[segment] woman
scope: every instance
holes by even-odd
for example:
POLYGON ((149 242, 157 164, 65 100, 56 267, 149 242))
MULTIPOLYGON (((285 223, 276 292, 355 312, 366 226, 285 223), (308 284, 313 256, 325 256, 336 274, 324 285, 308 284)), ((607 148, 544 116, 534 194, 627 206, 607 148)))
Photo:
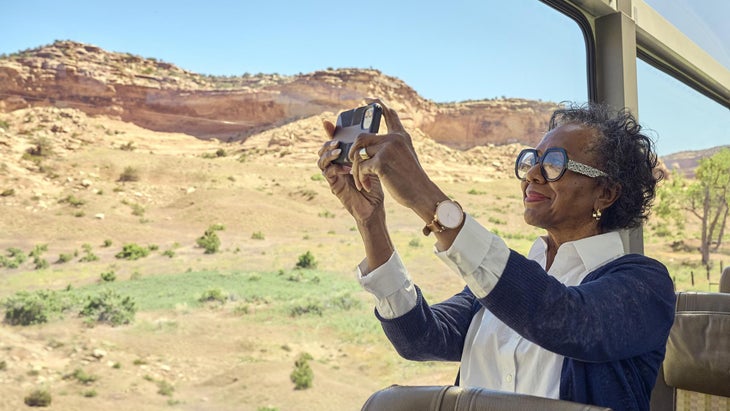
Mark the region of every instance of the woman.
MULTIPOLYGON (((593 104, 555 111, 548 131, 536 148, 521 151, 514 170, 521 183, 526 223, 546 230, 546 235, 537 239, 526 257, 508 248, 501 239, 481 226, 426 175, 396 112, 383 105, 388 135, 361 134, 349 150, 352 168, 330 163, 340 153, 335 140, 323 144, 318 164, 335 194, 355 219, 365 246, 366 258, 358 267, 361 285, 377 297, 376 314, 395 349, 407 359, 461 361, 460 384, 541 396, 610 407, 616 410, 649 410, 650 395, 663 359, 668 334, 673 321, 675 296, 672 282, 664 265, 643 255, 625 254, 618 230, 637 227, 646 219, 660 175, 655 174, 656 158, 651 142, 628 112, 611 113, 605 106, 593 104), (382 186, 399 203, 411 209, 425 221, 424 234, 435 233, 437 255, 466 281, 465 290, 431 307, 408 275, 390 239, 385 219, 382 186)), ((325 129, 331 137, 335 126, 325 121, 325 129)))

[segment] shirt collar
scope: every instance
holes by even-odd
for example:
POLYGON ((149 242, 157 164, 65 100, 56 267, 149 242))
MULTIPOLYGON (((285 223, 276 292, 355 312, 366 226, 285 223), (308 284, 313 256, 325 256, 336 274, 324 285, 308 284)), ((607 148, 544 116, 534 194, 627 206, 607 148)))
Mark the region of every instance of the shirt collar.
MULTIPOLYGON (((587 272, 593 271, 600 266, 624 254, 623 244, 620 235, 616 230, 608 233, 601 234, 562 244, 556 256, 556 261, 567 255, 578 255, 587 272)), ((528 258, 537 261, 543 261, 543 268, 547 249, 547 243, 545 237, 539 237, 533 245, 528 254, 528 258)))

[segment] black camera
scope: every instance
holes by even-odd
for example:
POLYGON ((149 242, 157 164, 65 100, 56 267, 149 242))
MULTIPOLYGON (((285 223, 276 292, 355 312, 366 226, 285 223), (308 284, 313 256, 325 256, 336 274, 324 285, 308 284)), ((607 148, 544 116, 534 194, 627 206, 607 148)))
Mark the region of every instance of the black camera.
POLYGON ((378 133, 380 122, 382 115, 382 107, 376 103, 372 103, 365 106, 360 107, 340 113, 338 117, 334 134, 334 139, 340 141, 339 147, 341 150, 339 157, 332 163, 347 165, 351 164, 348 154, 351 147, 356 137, 362 133, 378 133))

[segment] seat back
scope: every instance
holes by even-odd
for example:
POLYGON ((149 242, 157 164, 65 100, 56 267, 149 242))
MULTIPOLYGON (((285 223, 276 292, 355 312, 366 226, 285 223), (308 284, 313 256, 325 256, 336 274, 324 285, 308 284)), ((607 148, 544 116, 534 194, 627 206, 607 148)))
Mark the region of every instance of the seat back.
POLYGON ((489 390, 475 387, 443 386, 404 386, 394 385, 376 392, 367 400, 361 411, 508 411, 532 411, 536 410, 549 411, 612 411, 608 408, 588 405, 565 401, 520 394, 489 390))
POLYGON ((680 410, 701 410, 730 409, 730 294, 719 293, 679 292, 677 296, 677 302, 675 318, 668 341, 665 359, 655 388, 652 394, 651 411, 680 410))
POLYGON ((724 293, 730 293, 730 266, 724 268, 719 282, 719 292, 724 293))

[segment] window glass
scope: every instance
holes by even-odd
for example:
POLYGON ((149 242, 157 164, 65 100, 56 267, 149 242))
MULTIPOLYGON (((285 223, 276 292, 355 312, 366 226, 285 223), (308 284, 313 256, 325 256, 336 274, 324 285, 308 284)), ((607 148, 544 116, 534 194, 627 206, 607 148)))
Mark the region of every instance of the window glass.
POLYGON ((721 64, 730 70, 730 27, 727 23, 727 19, 730 14, 730 2, 723 0, 707 0, 703 1, 685 0, 644 0, 653 8, 694 42, 700 46, 721 64))

